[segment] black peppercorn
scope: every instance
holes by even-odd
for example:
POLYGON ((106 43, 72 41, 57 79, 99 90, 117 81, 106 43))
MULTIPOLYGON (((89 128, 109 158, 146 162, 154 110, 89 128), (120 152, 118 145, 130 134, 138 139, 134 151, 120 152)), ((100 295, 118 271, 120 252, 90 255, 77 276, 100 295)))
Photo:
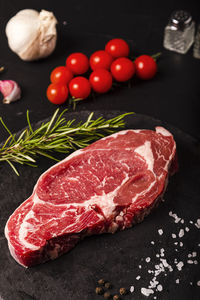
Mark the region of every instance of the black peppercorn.
POLYGON ((110 282, 106 282, 104 286, 106 287, 104 288, 110 289, 112 286, 110 282))
POLYGON ((111 295, 109 292, 105 292, 104 295, 105 300, 106 299, 110 299, 111 295))
POLYGON ((99 281, 98 279, 98 284, 100 285, 104 285, 105 284, 105 280, 104 279, 100 279, 99 281))
POLYGON ((116 295, 113 296, 113 300, 120 300, 120 296, 116 294, 116 295))
POLYGON ((119 292, 121 296, 122 295, 126 295, 127 294, 127 290, 124 288, 120 288, 119 292))
POLYGON ((97 293, 95 294, 102 295, 104 291, 102 287, 96 287, 95 292, 97 293))

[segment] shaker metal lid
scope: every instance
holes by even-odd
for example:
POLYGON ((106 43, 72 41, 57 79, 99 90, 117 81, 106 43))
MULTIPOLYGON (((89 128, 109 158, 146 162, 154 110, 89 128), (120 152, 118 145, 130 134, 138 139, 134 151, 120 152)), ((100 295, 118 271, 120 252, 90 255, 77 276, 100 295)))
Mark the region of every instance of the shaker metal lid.
POLYGON ((180 27, 184 27, 190 25, 192 21, 192 17, 190 13, 186 11, 182 10, 177 10, 179 11, 174 11, 171 16, 171 22, 176 26, 180 27))

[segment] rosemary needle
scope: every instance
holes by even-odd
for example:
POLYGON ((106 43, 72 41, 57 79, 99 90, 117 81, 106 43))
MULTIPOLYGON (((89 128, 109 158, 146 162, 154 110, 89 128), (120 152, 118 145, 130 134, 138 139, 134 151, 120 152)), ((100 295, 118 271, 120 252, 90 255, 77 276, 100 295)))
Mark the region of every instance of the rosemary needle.
POLYGON ((19 136, 12 134, 1 117, 0 121, 8 133, 10 135, 1 147, 0 145, 0 162, 6 161, 16 174, 19 175, 14 163, 25 164, 31 166, 36 166, 36 158, 40 155, 58 161, 52 154, 56 152, 63 153, 68 153, 79 148, 82 148, 103 137, 113 133, 124 127, 125 125, 124 117, 133 113, 131 112, 119 115, 111 119, 106 120, 101 117, 93 119, 94 112, 90 114, 85 122, 80 122, 76 123, 76 119, 68 120, 64 117, 64 113, 68 110, 63 110, 59 115, 59 109, 57 109, 49 121, 41 125, 35 130, 31 125, 29 115, 29 111, 27 111, 27 122, 28 126, 23 130, 19 136))

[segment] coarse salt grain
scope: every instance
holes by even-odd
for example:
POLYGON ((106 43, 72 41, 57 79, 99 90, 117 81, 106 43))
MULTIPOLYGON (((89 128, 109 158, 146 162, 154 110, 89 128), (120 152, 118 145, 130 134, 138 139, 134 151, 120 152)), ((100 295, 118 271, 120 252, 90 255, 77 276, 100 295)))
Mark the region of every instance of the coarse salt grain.
POLYGON ((155 267, 158 271, 160 268, 160 266, 159 265, 155 265, 155 267))
POLYGON ((163 266, 166 268, 170 265, 168 264, 166 259, 160 259, 160 261, 161 261, 163 266))
POLYGON ((181 248, 183 245, 183 243, 181 242, 179 244, 181 248))
POLYGON ((142 266, 141 265, 138 266, 141 270, 142 266))
POLYGON ((173 217, 175 220, 174 222, 177 223, 182 219, 178 217, 175 213, 173 214, 171 210, 169 213, 169 216, 173 217))
POLYGON ((178 242, 174 242, 174 245, 178 245, 178 242))
POLYGON ((191 260, 187 260, 188 265, 189 264, 193 264, 193 261, 191 260))
POLYGON ((158 230, 159 235, 162 235, 163 234, 163 230, 161 229, 158 230))
POLYGON ((155 256, 159 258, 161 256, 159 254, 155 254, 157 255, 155 256))
POLYGON ((198 264, 198 261, 196 260, 194 260, 194 264, 198 264))
POLYGON ((159 283, 160 282, 156 280, 156 276, 155 275, 151 281, 150 282, 150 286, 149 284, 148 288, 156 288, 156 287, 159 283))
POLYGON ((181 239, 184 235, 184 230, 182 229, 180 229, 179 234, 178 234, 181 239))
POLYGON ((136 280, 138 280, 142 277, 138 275, 136 278, 136 280))
POLYGON ((152 289, 142 288, 141 289, 141 293, 144 295, 148 297, 150 294, 154 294, 154 291, 152 289))
POLYGON ((149 263, 151 259, 150 257, 147 257, 146 260, 147 263, 149 263))
POLYGON ((195 226, 199 229, 200 229, 200 219, 197 219, 196 224, 195 222, 195 226))
POLYGON ((176 234, 172 233, 172 238, 176 238, 176 234))
POLYGON ((176 284, 179 284, 180 280, 178 279, 176 279, 175 283, 176 281, 176 284))
POLYGON ((164 259, 160 258, 160 262, 161 261, 163 266, 166 268, 168 268, 168 269, 171 273, 173 270, 173 269, 170 264, 169 265, 166 259, 164 259))
POLYGON ((197 282, 197 286, 200 286, 200 280, 198 281, 197 282))
POLYGON ((134 291, 134 286, 131 286, 130 288, 130 292, 133 293, 134 291))
POLYGON ((151 244, 154 245, 156 243, 153 241, 151 241, 151 244))
POLYGON ((184 266, 184 264, 181 260, 176 266, 179 271, 181 271, 183 266, 184 266))
POLYGON ((164 255, 164 248, 161 248, 160 251, 160 256, 163 257, 164 255))
POLYGON ((192 224, 193 224, 193 221, 190 220, 189 223, 192 224))
POLYGON ((190 229, 187 227, 185 227, 185 231, 188 232, 189 232, 190 229))
POLYGON ((197 256, 197 252, 192 252, 192 256, 195 257, 197 256))
POLYGON ((158 292, 159 291, 162 291, 163 289, 162 285, 160 283, 157 287, 158 292))
POLYGON ((181 223, 184 224, 184 220, 182 218, 181 223))

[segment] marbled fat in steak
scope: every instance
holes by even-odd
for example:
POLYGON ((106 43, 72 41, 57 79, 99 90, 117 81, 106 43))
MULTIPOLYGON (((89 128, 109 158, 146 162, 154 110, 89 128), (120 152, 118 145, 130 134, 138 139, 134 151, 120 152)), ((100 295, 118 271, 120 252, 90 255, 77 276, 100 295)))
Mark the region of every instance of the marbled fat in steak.
POLYGON ((122 230, 131 226, 135 223, 142 221, 144 216, 148 214, 162 196, 166 188, 168 180, 168 175, 176 171, 176 145, 171 133, 161 127, 157 127, 156 131, 146 130, 124 130, 102 139, 83 149, 78 150, 42 174, 36 184, 31 196, 16 209, 7 222, 5 232, 11 254, 18 263, 26 267, 35 265, 57 257, 73 248, 78 242, 86 236, 108 232, 113 233, 117 230, 122 230))

